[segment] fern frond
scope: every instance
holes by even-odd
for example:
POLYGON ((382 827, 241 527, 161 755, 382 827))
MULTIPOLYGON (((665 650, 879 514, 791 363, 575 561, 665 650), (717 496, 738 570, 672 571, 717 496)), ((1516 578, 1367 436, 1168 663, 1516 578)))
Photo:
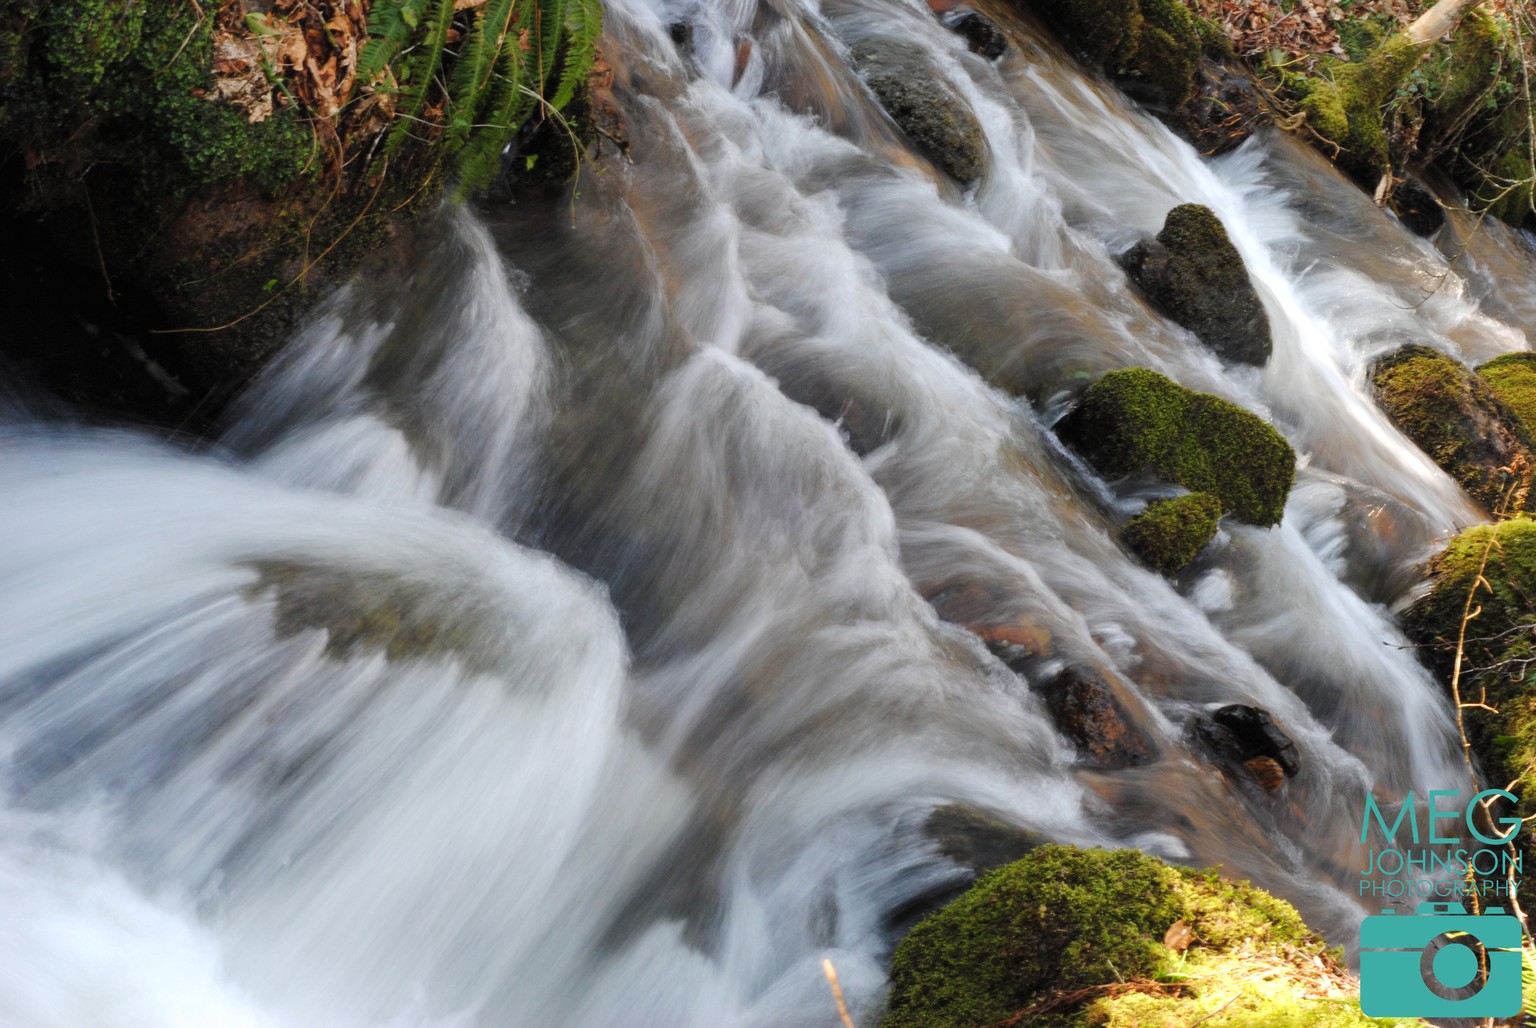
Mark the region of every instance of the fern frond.
POLYGON ((454 0, 435 0, 435 7, 427 24, 427 33, 418 46, 416 55, 409 59, 409 86, 395 108, 398 120, 391 132, 385 153, 394 153, 410 134, 411 123, 425 107, 429 91, 433 88, 454 19, 454 0))
POLYGON ((603 9, 601 0, 571 0, 565 19, 567 42, 561 65, 559 80, 550 101, 552 107, 560 111, 573 99, 596 57, 603 26, 603 9))
POLYGON ((377 78, 403 48, 419 26, 429 0, 377 0, 369 11, 368 24, 370 38, 363 48, 358 59, 358 76, 364 82, 370 82, 377 78))

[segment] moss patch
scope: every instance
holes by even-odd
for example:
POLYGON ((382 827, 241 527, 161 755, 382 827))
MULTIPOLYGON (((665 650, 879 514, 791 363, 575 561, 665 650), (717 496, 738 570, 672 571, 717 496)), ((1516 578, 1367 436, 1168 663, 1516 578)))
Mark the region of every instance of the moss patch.
POLYGON ((1110 851, 1047 845, 981 878, 969 892, 917 925, 898 946, 893 962, 891 1003, 883 1028, 950 1028, 1001 1023, 1028 1011, 1027 1023, 1040 1026, 1189 1024, 1195 1019, 1172 1020, 1190 1010, 1210 1012, 1231 996, 1232 986, 1260 965, 1284 986, 1237 1011, 1277 1018, 1267 1021, 1234 1017, 1227 1024, 1368 1025, 1347 995, 1353 982, 1289 905, 1249 885, 1225 879, 1213 872, 1174 868, 1137 851, 1110 851), (1337 998, 1310 1005, 1303 994, 1333 992, 1337 998), (1171 929, 1182 936, 1180 954, 1164 943, 1171 929), (1304 1010, 1312 1019, 1288 1021, 1276 1019, 1294 1010, 1304 1010), (1338 1009, 1341 1020, 1323 1020, 1338 1009))
POLYGON ((1479 366, 1476 370, 1497 397, 1507 405, 1520 419, 1529 435, 1536 424, 1536 353, 1516 352, 1503 355, 1479 366))
POLYGON ((1216 534, 1222 512, 1222 503, 1219 497, 1205 493, 1191 493, 1184 496, 1151 502, 1145 510, 1127 522, 1122 531, 1126 544, 1148 566, 1164 574, 1172 575, 1181 571, 1216 534))
MULTIPOLYGON (((1460 692, 1464 701, 1484 701, 1495 710, 1472 708, 1464 711, 1468 734, 1488 781, 1501 785, 1524 778, 1536 763, 1536 663, 1526 663, 1536 659, 1536 521, 1522 517, 1491 525, 1476 526, 1456 536, 1428 567, 1434 581, 1430 591, 1404 613, 1403 628, 1444 682, 1449 684, 1469 595, 1477 615, 1466 623, 1460 692)), ((1518 813, 1529 818, 1536 810, 1530 790, 1516 786, 1515 792, 1523 797, 1518 813)), ((1532 856, 1530 833, 1522 833, 1521 843, 1529 860, 1532 856)))
POLYGON ((1208 44, 1192 14, 1182 0, 1037 0, 1028 5, 1055 35, 1087 66, 1135 87, 1133 91, 1162 113, 1173 114, 1193 96, 1197 65, 1208 44))
POLYGON ((1371 379, 1377 402, 1394 424, 1466 490, 1469 495, 1490 512, 1527 510, 1531 502, 1532 468, 1531 440, 1518 416, 1496 394, 1489 383, 1447 355, 1423 346, 1409 345, 1379 359, 1372 368, 1371 379))
POLYGON ((1106 477, 1116 479, 1149 469, 1165 480, 1220 498, 1223 510, 1248 523, 1263 526, 1278 524, 1295 474, 1295 453, 1283 437, 1262 419, 1226 400, 1187 389, 1149 369, 1132 368, 1109 372, 1087 389, 1080 404, 1059 424, 1060 435, 1106 477))

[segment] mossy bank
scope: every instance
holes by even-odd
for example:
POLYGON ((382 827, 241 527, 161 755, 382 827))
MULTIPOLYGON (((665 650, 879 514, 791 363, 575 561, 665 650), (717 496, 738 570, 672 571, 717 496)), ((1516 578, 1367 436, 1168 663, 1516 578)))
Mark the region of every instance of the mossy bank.
POLYGON ((1047 845, 980 878, 970 891, 915 926, 898 947, 893 959, 891 1000, 881 1028, 948 1028, 1022 1022, 1047 1028, 1210 1024, 1343 1027, 1389 1023, 1363 1017, 1352 997, 1354 981, 1290 905, 1250 885, 1225 879, 1213 872, 1174 867, 1134 850, 1109 851, 1047 845))
POLYGON ((590 60, 598 27, 570 12, 595 10, 596 0, 513 4, 504 0, 457 10, 451 0, 274 0, 264 3, 148 3, 141 0, 17 0, 0 13, 0 211, 26 252, 0 255, 17 300, 45 279, 61 280, 82 301, 61 314, 28 312, 0 330, 0 349, 49 384, 62 361, 78 387, 68 398, 137 418, 181 423, 195 412, 205 417, 259 368, 319 291, 345 280, 366 260, 399 260, 399 234, 419 213, 435 208, 446 183, 495 168, 507 141, 537 106, 512 85, 563 91, 568 100, 590 60), (55 340, 82 332, 71 311, 109 341, 118 336, 167 387, 166 409, 136 403, 114 384, 91 383, 81 367, 98 357, 93 348, 53 352, 55 340), (522 20, 548 15, 540 45, 550 48, 543 76, 497 62, 517 47, 474 47, 475 33, 501 9, 522 20), (442 41, 457 32, 464 58, 484 64, 477 89, 458 91, 442 41), (564 40, 578 26, 585 49, 573 54, 564 40), (467 162, 459 156, 487 151, 490 161, 467 162))

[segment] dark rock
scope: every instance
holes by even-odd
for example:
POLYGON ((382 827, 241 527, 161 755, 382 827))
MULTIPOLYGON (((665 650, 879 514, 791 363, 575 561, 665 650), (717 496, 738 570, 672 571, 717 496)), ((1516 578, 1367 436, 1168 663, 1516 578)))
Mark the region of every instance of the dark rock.
POLYGON ((1293 777, 1300 771, 1300 760, 1294 743, 1272 720, 1266 711, 1249 705, 1232 704, 1197 718, 1195 724, 1196 735, 1217 758, 1242 767, 1256 782, 1271 792, 1280 785, 1273 775, 1277 768, 1284 777, 1293 777))
POLYGON ((1425 346, 1407 345, 1374 362, 1370 379, 1377 402, 1392 422, 1490 513, 1532 511, 1533 442, 1519 416, 1495 394, 1487 382, 1455 359, 1425 346))
POLYGON ((693 47, 693 27, 687 23, 679 22, 668 25, 668 34, 674 44, 682 54, 686 55, 692 53, 693 47))
POLYGON ((1445 212, 1434 195, 1416 180, 1408 179, 1395 189, 1391 197, 1391 208, 1410 231, 1421 237, 1431 237, 1445 222, 1445 212))
POLYGON ((1258 87, 1250 76, 1209 58, 1202 58, 1196 72, 1194 95, 1174 117, 1168 119, 1169 126, 1206 156, 1220 155, 1234 149, 1259 129, 1272 123, 1273 119, 1258 87))
POLYGON ((963 37, 971 51, 989 60, 995 60, 1003 55, 1008 47, 1007 38, 994 22, 978 12, 962 8, 954 8, 941 15, 941 21, 947 28, 963 37))
POLYGON ((1261 366, 1268 361, 1273 346, 1267 316, 1237 251, 1215 214, 1202 205, 1184 204, 1171 210, 1157 239, 1138 242, 1120 259, 1124 268, 1151 301, 1171 319, 1189 329, 1225 360, 1261 366))
POLYGON ((941 853, 950 860, 981 874, 1019 859, 1037 847, 1049 841, 1044 836, 1004 821, 974 806, 956 803, 934 809, 922 827, 924 834, 938 843, 941 853))
POLYGON ((1107 679, 1093 668, 1074 666, 1060 672, 1039 690, 1060 731, 1078 746, 1084 766, 1112 769, 1144 765, 1152 760, 1152 746, 1146 737, 1128 716, 1107 679))
POLYGON ((853 61, 873 94, 913 144, 941 170, 963 185, 980 179, 986 167, 984 135, 975 115, 920 47, 896 39, 879 38, 862 41, 853 50, 853 61))

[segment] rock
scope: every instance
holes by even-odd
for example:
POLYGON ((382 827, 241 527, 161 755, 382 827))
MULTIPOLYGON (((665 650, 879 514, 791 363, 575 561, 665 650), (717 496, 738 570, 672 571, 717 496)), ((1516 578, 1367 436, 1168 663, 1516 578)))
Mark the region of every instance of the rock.
POLYGON ((892 956, 890 1003, 881 1028, 1031 1024, 1189 1025, 1230 997, 1234 978, 1258 970, 1266 980, 1265 1008, 1246 1007, 1229 1024, 1370 1025, 1354 1008, 1350 1020, 1335 1020, 1332 1013, 1309 1016, 1332 1004, 1305 1003, 1301 998, 1314 991, 1318 971, 1346 980, 1343 969, 1289 905, 1249 885, 1219 877, 1216 873, 1173 867, 1143 853, 1042 845, 1021 859, 981 878, 970 890, 911 929, 892 956), (1116 1007, 1122 991, 1136 999, 1135 990, 1098 988, 1109 984, 1155 980, 1177 964, 1183 972, 1181 989, 1158 990, 1158 1002, 1179 1003, 1179 1009, 1134 1019, 1116 1007), (1306 977, 1295 972, 1301 953, 1308 969, 1306 977), (1165 938, 1190 947, 1177 955, 1165 938), (1185 932, 1172 931, 1182 921, 1185 932))
POLYGON ((1150 369, 1132 368, 1108 372, 1086 390, 1079 405, 1057 424, 1058 435, 1106 478, 1115 479, 1150 470, 1164 480, 1219 497, 1224 511, 1247 523, 1264 526, 1280 523, 1295 471, 1295 453, 1282 436, 1260 418, 1228 401, 1186 389, 1150 369))
POLYGON ((1445 213, 1437 199, 1417 181, 1410 178, 1393 191, 1390 201, 1391 208, 1407 228, 1416 235, 1422 237, 1432 236, 1445 222, 1445 213))
POLYGON ((1283 777, 1293 777, 1300 771, 1300 761, 1294 742, 1274 723, 1267 712, 1257 707, 1233 703, 1197 718, 1194 727, 1197 736, 1217 758, 1243 767, 1253 779, 1272 793, 1282 783, 1273 776, 1277 769, 1283 777))
POLYGON ((963 185, 979 180, 986 168, 985 139, 975 115, 919 46, 889 38, 876 38, 860 42, 853 50, 853 61, 872 93, 917 149, 945 173, 963 185))
POLYGON ((968 583, 942 589, 928 598, 940 619, 962 626, 983 640, 994 653, 1007 662, 1031 656, 1038 657, 1049 654, 1053 635, 1051 630, 1030 616, 1001 613, 1007 598, 974 583, 968 583))
POLYGON ((989 60, 996 60, 1004 54, 1008 47, 1007 38, 994 22, 979 12, 959 7, 950 9, 941 15, 940 21, 948 28, 963 37, 971 51, 989 60))
POLYGON ((1284 783, 1285 775, 1282 766, 1271 757, 1255 757, 1243 762, 1243 766, 1253 780, 1268 793, 1275 794, 1284 783))
POLYGON ((1151 761, 1153 753, 1149 740, 1131 720, 1105 676, 1091 667, 1073 666, 1065 669, 1038 688, 1060 732, 1077 746, 1084 766, 1100 769, 1117 769, 1143 765, 1151 761))
POLYGON ((1424 346, 1408 345, 1376 361, 1371 368, 1371 381, 1376 401, 1392 422, 1490 513, 1532 511, 1533 443, 1519 417, 1482 378, 1451 357, 1424 346))
POLYGON ((1120 258, 1124 268, 1150 301, 1174 321, 1190 330, 1225 360, 1261 366, 1270 358, 1272 343, 1268 319, 1240 256, 1215 214, 1202 205, 1184 204, 1170 211, 1156 239, 1139 242, 1120 258))
POLYGON ((1202 58, 1197 69, 1193 96, 1174 117, 1168 119, 1170 126, 1206 156, 1220 155, 1234 149, 1260 128, 1272 124, 1273 119, 1259 89, 1250 76, 1210 58, 1202 58))
POLYGON ((1020 859, 1048 840, 1039 834, 1006 822, 974 806, 957 803, 935 808, 924 823, 923 833, 936 842, 945 857, 980 874, 1020 859))
POLYGON ((1476 372, 1489 386, 1493 393, 1515 413, 1532 438, 1536 439, 1533 428, 1536 424, 1536 352, 1513 352, 1496 358, 1477 367, 1476 372))
POLYGON ((1128 547, 1150 567, 1164 574, 1173 575, 1183 570, 1216 534, 1222 512, 1221 498, 1207 493, 1191 493, 1183 496, 1152 502, 1123 527, 1122 535, 1128 547))
POLYGON ((690 55, 693 51, 693 28, 691 24, 684 22, 678 22, 668 25, 668 35, 681 54, 690 55))

